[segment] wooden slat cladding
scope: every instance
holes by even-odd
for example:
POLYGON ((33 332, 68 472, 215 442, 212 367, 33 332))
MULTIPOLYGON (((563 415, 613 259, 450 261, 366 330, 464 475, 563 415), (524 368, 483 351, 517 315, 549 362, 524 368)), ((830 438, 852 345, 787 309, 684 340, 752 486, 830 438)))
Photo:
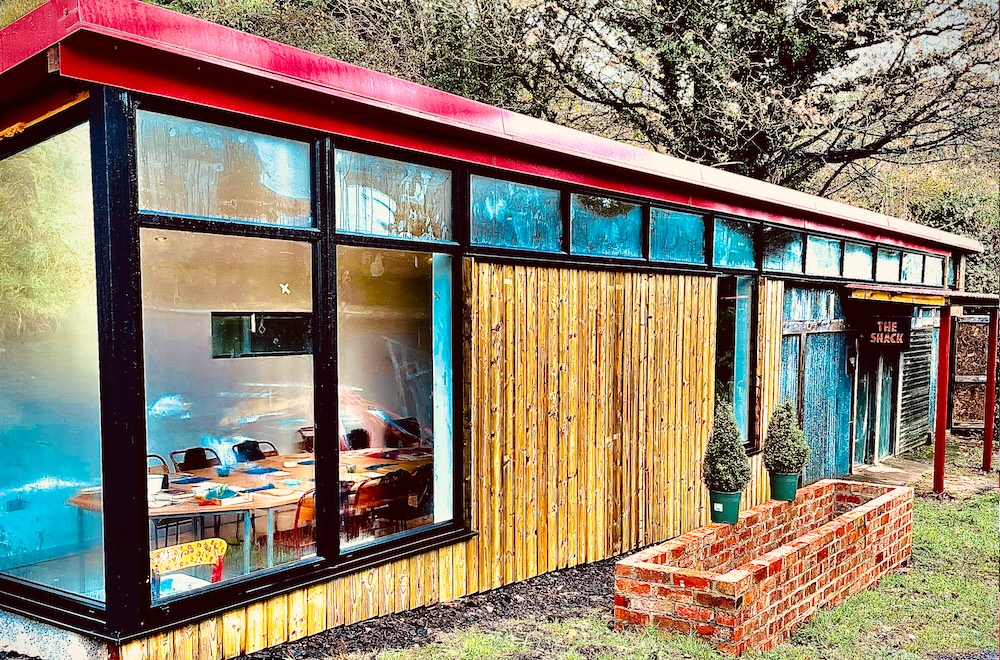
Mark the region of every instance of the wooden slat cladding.
MULTIPOLYGON (((681 534, 708 522, 707 492, 701 481, 701 460, 713 417, 717 281, 711 276, 589 271, 482 263, 466 259, 463 265, 466 314, 464 329, 466 376, 464 385, 467 507, 471 525, 480 534, 471 540, 234 610, 194 626, 127 644, 121 657, 150 658, 171 650, 173 657, 219 658, 360 620, 482 591, 563 567, 609 557, 681 534), (188 657, 182 649, 202 650, 188 657)), ((782 282, 765 281, 761 287, 758 326, 758 419, 767 419, 779 396, 782 282)), ((749 507, 768 498, 766 474, 758 454, 752 458, 755 478, 744 499, 749 507)))

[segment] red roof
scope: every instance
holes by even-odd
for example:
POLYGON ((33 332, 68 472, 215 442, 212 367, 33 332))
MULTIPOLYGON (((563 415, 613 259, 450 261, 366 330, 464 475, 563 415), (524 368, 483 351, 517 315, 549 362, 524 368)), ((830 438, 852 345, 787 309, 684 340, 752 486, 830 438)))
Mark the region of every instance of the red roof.
MULTIPOLYGON (((267 80, 274 85, 303 90, 392 112, 420 123, 428 123, 443 132, 511 144, 523 144, 561 157, 565 156, 662 179, 696 191, 702 197, 723 197, 741 199, 739 207, 762 208, 764 213, 779 213, 783 224, 814 228, 821 224, 934 248, 976 253, 984 248, 978 241, 822 198, 605 139, 457 96, 133 0, 52 0, 0 32, 0 76, 56 44, 61 44, 62 75, 131 88, 128 81, 87 76, 80 63, 81 49, 66 51, 65 44, 80 39, 80 33, 144 47, 267 80)), ((140 70, 145 63, 124 58, 116 65, 140 70)))

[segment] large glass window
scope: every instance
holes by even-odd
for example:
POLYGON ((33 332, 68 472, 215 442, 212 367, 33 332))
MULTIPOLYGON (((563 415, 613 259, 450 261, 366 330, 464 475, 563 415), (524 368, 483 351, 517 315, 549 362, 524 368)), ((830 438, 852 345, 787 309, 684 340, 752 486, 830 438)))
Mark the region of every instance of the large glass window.
POLYGON ((733 405, 734 414, 744 443, 749 443, 753 404, 752 394, 754 390, 752 366, 752 357, 754 350, 753 333, 754 296, 755 282, 753 277, 721 277, 719 281, 718 298, 718 319, 716 343, 717 348, 716 365, 716 394, 733 405))
POLYGON ((900 251, 881 247, 877 250, 876 273, 876 280, 886 282, 898 282, 900 279, 900 251))
POLYGON ((0 572, 35 583, 104 601, 103 516, 96 276, 89 129, 85 123, 0 161, 0 434, 3 465, 0 482, 0 572))
POLYGON ((705 246, 705 221, 701 215, 652 207, 650 225, 650 260, 704 265, 706 261, 705 246))
POLYGON ((807 236, 806 269, 806 274, 833 277, 839 277, 841 273, 842 249, 842 243, 838 240, 814 236, 807 236))
POLYGON ((300 242, 143 228, 140 232, 148 468, 150 538, 154 597, 166 597, 314 554, 313 365, 309 339, 312 314, 312 246, 300 242), (172 568, 164 559, 190 552, 195 547, 202 556, 220 552, 217 566, 172 568))
POLYGON ((562 217, 559 191, 518 183, 477 176, 471 176, 471 240, 472 244, 524 249, 546 252, 560 252, 562 248, 562 217))
POLYGON ((452 173, 447 170, 337 149, 335 159, 336 181, 336 225, 338 231, 379 236, 442 242, 452 242, 452 173))
POLYGON ((871 246, 849 242, 845 242, 844 265, 843 273, 845 278, 868 280, 872 280, 873 270, 873 250, 871 246))
POLYGON ((299 227, 312 226, 310 146, 304 143, 184 118, 140 110, 136 118, 137 163, 139 199, 139 210, 156 213, 299 227))
POLYGON ((602 197, 574 194, 571 197, 571 251, 575 254, 615 257, 636 258, 642 257, 642 207, 638 204, 602 197))
POLYGON ((771 271, 801 273, 803 268, 802 258, 803 254, 803 237, 801 233, 776 227, 764 226, 764 260, 763 269, 771 271))
POLYGON ((720 267, 752 269, 756 267, 756 256, 754 240, 755 228, 753 224, 723 217, 715 219, 714 252, 713 259, 714 265, 720 267))
POLYGON ((452 420, 452 257, 443 254, 337 246, 337 316, 340 423, 341 547, 344 551, 453 518, 452 420))

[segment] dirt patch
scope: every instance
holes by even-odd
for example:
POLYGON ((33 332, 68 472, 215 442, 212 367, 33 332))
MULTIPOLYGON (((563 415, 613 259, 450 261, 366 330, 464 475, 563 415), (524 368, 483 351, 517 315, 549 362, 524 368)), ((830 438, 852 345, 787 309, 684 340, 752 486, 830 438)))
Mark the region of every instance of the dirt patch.
POLYGON ((510 631, 512 622, 523 619, 547 622, 555 622, 599 612, 611 622, 614 593, 614 567, 619 557, 547 574, 485 593, 469 596, 445 603, 365 621, 328 631, 294 642, 284 644, 249 655, 246 660, 320 660, 348 653, 360 652, 374 654, 382 650, 413 648, 437 641, 445 634, 477 626, 487 631, 510 631))
MULTIPOLYGON (((983 431, 954 431, 947 440, 946 462, 945 493, 939 495, 932 492, 933 476, 930 472, 913 485, 917 496, 926 498, 963 500, 991 491, 1000 490, 998 479, 998 469, 1000 469, 1000 443, 994 444, 993 471, 988 473, 982 471, 983 431)), ((925 446, 913 450, 903 455, 906 459, 930 463, 933 461, 933 446, 925 446)))

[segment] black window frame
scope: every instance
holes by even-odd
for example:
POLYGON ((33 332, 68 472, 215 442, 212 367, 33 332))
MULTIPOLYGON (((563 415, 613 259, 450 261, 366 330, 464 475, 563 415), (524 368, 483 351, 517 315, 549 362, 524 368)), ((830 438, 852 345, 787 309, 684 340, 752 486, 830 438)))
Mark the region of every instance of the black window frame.
POLYGON ((764 449, 758 445, 758 394, 757 390, 759 333, 759 293, 762 277, 753 274, 727 273, 718 277, 718 288, 716 298, 716 311, 717 323, 715 340, 716 350, 716 358, 713 367, 713 375, 716 385, 716 400, 720 395, 718 390, 719 356, 718 351, 719 341, 718 336, 721 326, 718 322, 723 280, 731 280, 736 284, 741 277, 749 280, 751 293, 750 306, 750 322, 748 354, 749 359, 748 378, 747 438, 743 444, 748 456, 753 456, 764 449))

